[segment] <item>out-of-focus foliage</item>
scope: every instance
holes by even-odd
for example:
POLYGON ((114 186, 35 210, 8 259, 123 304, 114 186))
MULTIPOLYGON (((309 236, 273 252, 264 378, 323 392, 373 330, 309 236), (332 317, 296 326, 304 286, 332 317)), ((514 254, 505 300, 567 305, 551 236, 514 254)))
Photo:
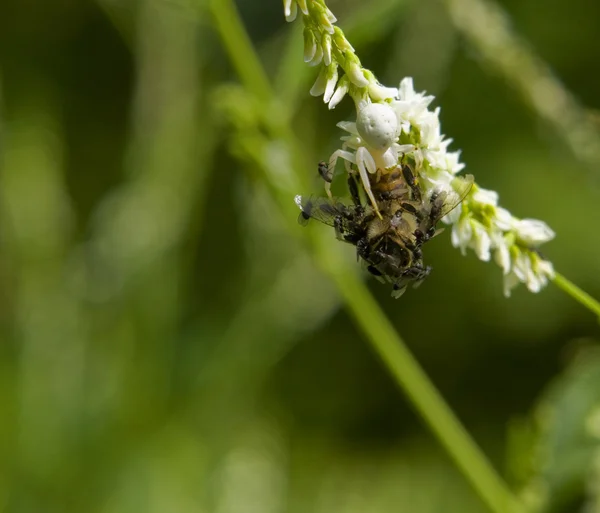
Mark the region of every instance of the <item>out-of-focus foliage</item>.
MULTIPOLYGON (((319 271, 280 213, 253 164, 252 141, 242 141, 223 112, 224 90, 236 113, 255 116, 248 95, 230 84, 236 80, 207 13, 186 0, 4 1, 0 5, 0 509, 9 512, 316 512, 482 512, 486 510, 403 400, 342 309, 333 285, 319 271)), ((444 129, 481 185, 499 191, 502 203, 517 216, 545 219, 558 233, 546 252, 557 268, 596 297, 600 296, 596 220, 600 218, 598 176, 575 158, 554 127, 548 126, 455 28, 443 5, 435 0, 330 3, 364 63, 389 85, 413 75, 416 87, 436 94, 444 129)), ((394 302, 385 287, 369 280, 369 287, 454 409, 497 466, 503 468, 507 422, 530 411, 544 387, 568 362, 564 349, 573 338, 599 336, 594 318, 552 287, 535 296, 523 290, 504 300, 498 269, 452 250, 446 233, 427 246, 426 258, 435 271, 421 287, 394 302)), ((269 116, 289 116, 306 160, 315 164, 337 146, 337 122, 351 116, 351 106, 343 103, 331 113, 307 92, 315 76, 303 65, 300 33, 284 23, 280 1, 238 3, 247 29, 279 96, 269 116)), ((598 108, 600 46, 595 43, 600 23, 600 3, 545 1, 541 17, 539 3, 507 0, 502 3, 518 32, 592 115, 598 108)), ((593 456, 572 434, 582 433, 589 398, 597 396, 597 380, 586 381, 585 366, 575 366, 553 385, 553 404, 562 412, 541 441, 559 462, 539 469, 557 500, 554 511, 571 511, 569 483, 593 496, 593 456), (583 453, 575 473, 568 466, 583 453)), ((307 168, 308 194, 323 190, 313 167, 307 168)), ((351 247, 338 249, 351 259, 351 247)))
POLYGON ((550 384, 537 405, 530 425, 521 425, 522 432, 534 433, 529 441, 529 448, 515 445, 512 456, 516 462, 521 462, 529 466, 529 476, 521 494, 532 506, 532 511, 572 511, 589 493, 591 502, 597 500, 598 486, 597 462, 600 457, 600 354, 597 347, 585 347, 578 350, 568 369, 550 384))

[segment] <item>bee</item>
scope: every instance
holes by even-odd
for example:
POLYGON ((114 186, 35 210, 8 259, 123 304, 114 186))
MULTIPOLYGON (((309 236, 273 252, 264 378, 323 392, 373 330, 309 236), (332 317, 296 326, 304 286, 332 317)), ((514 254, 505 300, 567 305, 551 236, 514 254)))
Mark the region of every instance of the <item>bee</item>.
MULTIPOLYGON (((390 283, 392 287, 392 297, 399 298, 411 283, 416 287, 431 273, 431 266, 425 266, 423 261, 422 246, 441 232, 435 228, 438 222, 461 203, 469 192, 473 183, 472 175, 455 179, 459 182, 450 190, 437 188, 427 195, 421 188, 409 165, 405 164, 379 177, 373 177, 372 190, 377 201, 378 212, 369 204, 362 205, 357 178, 352 174, 348 176, 348 185, 353 204, 349 205, 332 198, 311 198, 304 200, 298 196, 295 200, 301 211, 298 221, 305 226, 311 218, 334 228, 337 239, 356 246, 357 258, 366 263, 366 269, 380 281, 390 283)), ((319 164, 319 172, 324 175, 319 164)))

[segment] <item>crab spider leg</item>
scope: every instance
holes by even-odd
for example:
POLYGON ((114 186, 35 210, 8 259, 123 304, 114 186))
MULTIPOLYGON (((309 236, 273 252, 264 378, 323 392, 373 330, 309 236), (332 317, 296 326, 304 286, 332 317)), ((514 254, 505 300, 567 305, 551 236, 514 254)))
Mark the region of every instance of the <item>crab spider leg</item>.
MULTIPOLYGON (((345 162, 345 166, 348 173, 351 173, 350 163, 357 166, 363 187, 378 217, 382 219, 374 196, 371 187, 368 173, 373 173, 377 172, 377 166, 371 154, 363 147, 358 147, 356 154, 343 150, 336 150, 331 156, 329 160, 328 167, 333 170, 337 163, 337 159, 342 158, 345 162)), ((325 190, 329 198, 331 198, 331 183, 325 183, 325 190)))
POLYGON ((330 169, 335 168, 338 159, 341 158, 353 164, 356 164, 356 160, 354 154, 348 151, 337 149, 331 156, 328 164, 330 169))
MULTIPOLYGON (((340 158, 344 159, 346 171, 349 173, 351 172, 350 163, 357 164, 354 155, 350 152, 343 150, 336 150, 331 156, 328 163, 328 168, 331 172, 333 178, 333 171, 335 168, 338 159, 340 158)), ((331 182, 325 182, 325 190, 327 195, 330 199, 332 198, 331 189, 331 182)))
POLYGON ((371 187, 368 172, 374 173, 378 170, 375 163, 369 151, 362 147, 357 150, 356 157, 356 164, 366 193, 370 200, 375 212, 380 219, 383 219, 380 213, 374 196, 371 187))
MULTIPOLYGON (((344 166, 346 171, 349 175, 353 173, 355 171, 353 171, 351 166, 351 162, 345 159, 342 161, 344 162, 344 166)), ((347 143, 344 143, 342 146, 342 150, 347 150, 348 147, 350 147, 347 143)), ((352 148, 351 146, 351 149, 355 149, 356 148, 352 148)))

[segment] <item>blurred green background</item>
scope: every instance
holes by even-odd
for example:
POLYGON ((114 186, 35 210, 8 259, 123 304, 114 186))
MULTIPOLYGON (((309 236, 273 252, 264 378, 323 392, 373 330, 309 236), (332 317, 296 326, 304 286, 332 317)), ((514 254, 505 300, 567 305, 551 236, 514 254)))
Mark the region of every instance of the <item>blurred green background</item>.
MULTIPOLYGON (((258 115, 252 99, 240 87, 205 6, 181 0, 1 0, 0 9, 0 512, 210 512, 227 513, 482 512, 486 509, 409 406, 346 313, 333 284, 317 268, 295 231, 322 229, 293 224, 278 209, 240 141, 240 130, 258 115)), ((501 270, 452 249, 447 232, 426 247, 425 258, 435 271, 421 287, 394 301, 386 287, 366 277, 369 288, 447 400, 499 470, 523 493, 550 497, 543 511, 599 511, 596 442, 583 431, 600 399, 600 364, 593 347, 600 332, 594 316, 552 286, 535 296, 522 287, 508 300, 502 296, 501 270), (564 413, 541 417, 547 431, 535 444, 530 414, 551 382, 546 400, 564 413), (534 448, 556 457, 541 464, 534 448)), ((435 94, 444 128, 481 186, 499 191, 502 204, 516 216, 543 218, 558 234, 543 250, 558 270, 599 298, 597 222, 600 218, 599 165, 564 142, 565 126, 550 122, 519 91, 519 57, 511 74, 503 73, 451 13, 461 2, 429 0, 339 1, 329 3, 365 65, 389 86, 413 75, 416 89, 435 94)), ((288 116, 307 160, 315 164, 339 146, 337 122, 353 116, 350 99, 331 112, 308 92, 316 71, 303 65, 299 27, 285 24, 280 1, 238 2, 243 22, 285 108, 268 114, 288 116)), ((502 2, 513 30, 581 103, 564 118, 598 119, 600 2, 502 2)), ((322 192, 314 166, 306 169, 307 194, 322 192)), ((352 247, 331 246, 351 260, 352 247)))

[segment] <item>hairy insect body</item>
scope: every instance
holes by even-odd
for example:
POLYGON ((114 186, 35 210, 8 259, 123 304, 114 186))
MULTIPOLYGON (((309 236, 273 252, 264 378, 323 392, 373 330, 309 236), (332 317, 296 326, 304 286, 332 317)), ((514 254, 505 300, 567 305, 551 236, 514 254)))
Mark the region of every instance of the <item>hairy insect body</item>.
POLYGON ((401 167, 396 167, 396 168, 387 173, 380 172, 374 175, 371 175, 371 188, 378 202, 388 200, 405 198, 408 192, 408 187, 403 177, 401 167))
MULTIPOLYGON (((301 210, 300 221, 304 224, 312 218, 334 227, 337 237, 341 240, 357 247, 357 256, 365 262, 368 271, 378 279, 392 284, 394 297, 400 297, 411 283, 416 287, 430 274, 431 268, 423 263, 422 245, 436 235, 436 224, 462 201, 472 186, 472 177, 468 177, 451 198, 445 190, 435 190, 428 195, 421 189, 417 180, 408 164, 372 175, 370 186, 378 209, 368 204, 363 205, 360 198, 357 176, 349 175, 348 184, 354 204, 348 205, 336 200, 324 198, 311 198, 305 201, 298 197, 296 201, 301 210)), ((320 163, 319 172, 326 181, 328 176, 324 167, 320 163)))

